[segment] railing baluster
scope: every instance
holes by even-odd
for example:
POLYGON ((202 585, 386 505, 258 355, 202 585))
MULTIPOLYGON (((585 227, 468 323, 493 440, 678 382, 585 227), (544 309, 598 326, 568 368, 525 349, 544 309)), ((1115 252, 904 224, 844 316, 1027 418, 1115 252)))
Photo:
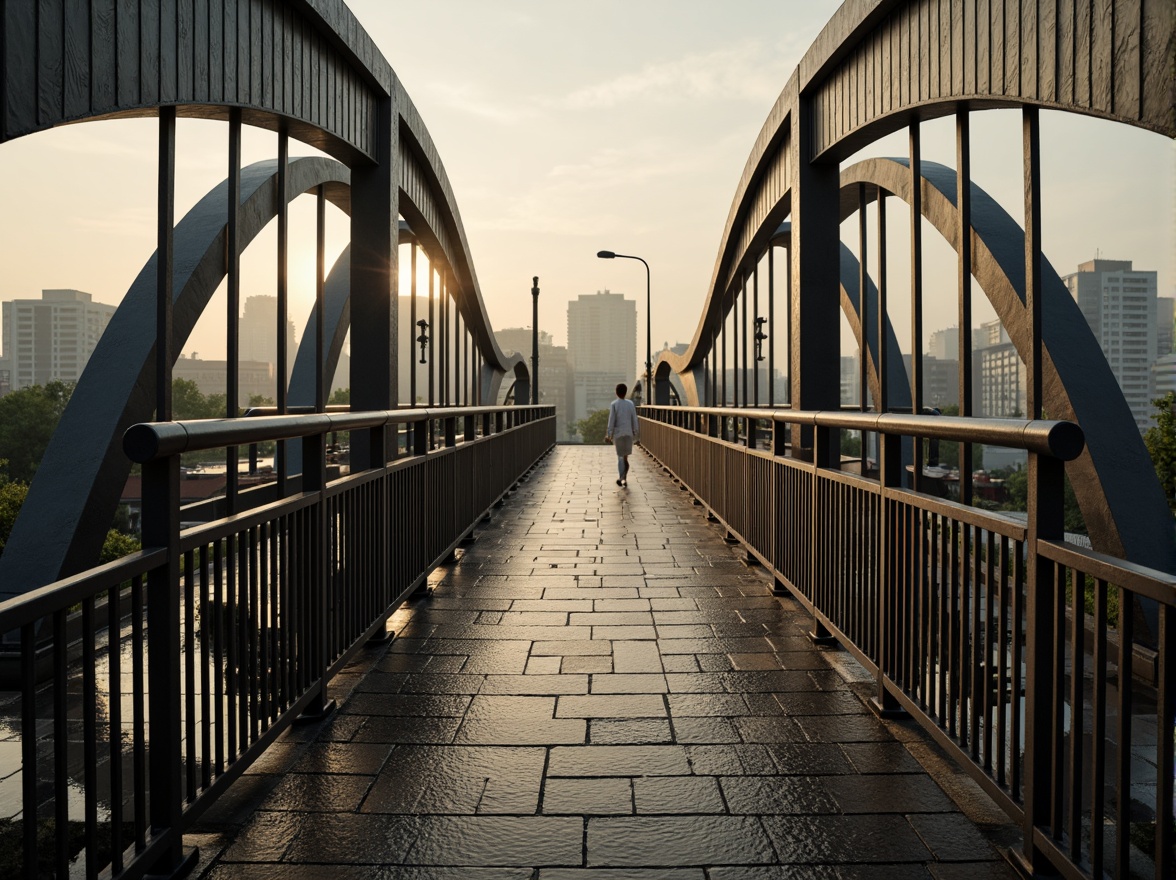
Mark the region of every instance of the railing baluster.
POLYGON ((195 668, 197 653, 195 627, 195 553, 190 550, 184 554, 183 593, 184 640, 181 646, 184 656, 185 690, 184 698, 185 724, 185 765, 186 793, 185 800, 188 804, 195 802, 198 781, 196 734, 196 673, 195 668))
POLYGON ((99 869, 98 858, 98 794, 97 713, 98 709, 96 671, 97 658, 95 647, 95 600, 92 595, 82 601, 82 642, 83 648, 82 677, 83 681, 81 706, 83 726, 83 757, 85 841, 85 872, 88 879, 97 877, 99 869))
POLYGON ((122 651, 121 634, 122 630, 121 599, 122 584, 110 589, 107 597, 108 668, 109 790, 110 828, 112 871, 116 876, 123 868, 123 827, 124 816, 123 793, 122 722, 122 675, 121 657, 122 651))
POLYGON ((26 880, 37 880, 40 874, 38 863, 39 859, 38 834, 39 827, 37 786, 38 780, 38 746, 36 704, 37 680, 36 645, 37 626, 31 623, 22 626, 20 634, 21 656, 21 738, 22 760, 21 775, 22 791, 23 873, 26 880))
POLYGON ((1084 707, 1085 579, 1081 572, 1069 568, 1071 591, 1071 616, 1070 639, 1071 653, 1069 757, 1067 779, 1069 818, 1068 828, 1070 858, 1076 863, 1080 863, 1082 848, 1082 814, 1084 707))
POLYGON ((1092 704, 1092 740, 1091 799, 1090 823, 1091 827, 1090 856, 1091 872, 1093 877, 1102 877, 1104 872, 1104 848, 1106 761, 1106 730, 1107 708, 1106 691, 1108 672, 1107 637, 1108 625, 1108 583, 1098 577, 1095 581, 1094 604, 1094 624, 1092 660, 1093 683, 1092 704))
POLYGON ((1130 832, 1132 713, 1132 680, 1131 667, 1134 644, 1134 597, 1127 589, 1118 587, 1118 620, 1119 644, 1117 678, 1119 687, 1117 738, 1117 759, 1115 791, 1116 803, 1116 852, 1115 869, 1118 877, 1125 878, 1130 876, 1130 857, 1131 851, 1130 832))

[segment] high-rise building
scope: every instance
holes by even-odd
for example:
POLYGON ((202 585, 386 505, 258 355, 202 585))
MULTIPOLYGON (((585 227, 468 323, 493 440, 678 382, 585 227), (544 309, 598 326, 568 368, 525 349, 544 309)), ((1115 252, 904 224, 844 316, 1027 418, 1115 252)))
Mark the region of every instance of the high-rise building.
MULTIPOLYGON (((572 375, 568 361, 568 349, 563 346, 555 346, 549 333, 539 331, 539 404, 555 406, 557 439, 562 440, 572 439, 569 433, 569 401, 573 398, 572 375)), ((519 353, 525 356, 529 367, 533 349, 532 330, 528 328, 505 328, 495 333, 499 346, 506 354, 519 353)))
MULTIPOLYGON (((957 359, 944 359, 925 353, 922 358, 921 377, 923 406, 938 409, 959 404, 959 363, 957 359)), ((907 376, 911 376, 911 355, 903 354, 903 361, 907 376)))
POLYGON ((1095 335, 1141 431, 1151 425, 1152 366, 1157 357, 1157 272, 1134 270, 1131 261, 1095 259, 1078 265, 1078 271, 1063 279, 1095 335))
POLYGON ((2 303, 3 356, 7 366, 11 391, 54 381, 76 382, 80 377, 101 336, 114 314, 115 306, 93 302, 92 294, 70 289, 47 289, 42 291, 41 299, 20 299, 2 303))
POLYGON ((1027 411, 1026 378, 1024 365, 1019 354, 999 320, 993 320, 973 330, 973 411, 978 416, 997 418, 1019 416, 1024 417, 1027 411))
POLYGON ((840 356, 840 401, 842 405, 857 405, 860 401, 860 378, 858 353, 851 356, 840 356))
POLYGON ((930 333, 929 342, 926 354, 940 361, 959 361, 959 336, 958 327, 953 326, 930 333))
MULTIPOLYGON (((243 313, 238 326, 240 361, 266 362, 277 365, 277 297, 269 295, 255 295, 245 298, 243 313)), ((287 373, 292 372, 295 356, 295 331, 293 321, 286 321, 287 373)))
POLYGON ((1157 357, 1161 358, 1176 351, 1176 299, 1168 297, 1157 297, 1157 318, 1156 322, 1157 338, 1157 357))
POLYGON ((615 397, 615 386, 620 383, 632 386, 637 376, 636 302, 616 293, 605 290, 594 295, 582 295, 568 304, 568 357, 573 376, 573 397, 571 401, 571 422, 583 419, 592 411, 607 408, 615 397))

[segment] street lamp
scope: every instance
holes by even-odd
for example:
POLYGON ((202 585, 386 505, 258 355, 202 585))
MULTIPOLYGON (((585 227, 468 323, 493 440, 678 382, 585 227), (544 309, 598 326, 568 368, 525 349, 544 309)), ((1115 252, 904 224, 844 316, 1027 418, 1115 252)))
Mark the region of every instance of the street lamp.
POLYGON ((647 344, 644 401, 647 405, 654 403, 651 376, 652 367, 651 346, 651 318, 650 295, 650 271, 648 263, 641 257, 621 254, 606 250, 598 251, 597 257, 603 259, 610 259, 621 258, 639 260, 645 267, 647 278, 647 344))

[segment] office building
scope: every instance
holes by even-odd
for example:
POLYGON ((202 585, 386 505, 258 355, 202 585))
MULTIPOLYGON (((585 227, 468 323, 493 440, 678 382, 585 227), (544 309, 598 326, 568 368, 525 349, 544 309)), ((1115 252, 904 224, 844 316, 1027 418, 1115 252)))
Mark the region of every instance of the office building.
POLYGON ((1026 374, 1022 359, 998 318, 973 330, 973 407, 975 415, 992 418, 1013 417, 1024 417, 1027 411, 1026 374))
MULTIPOLYGON (((573 395, 571 371, 569 367, 567 347, 554 345, 550 334, 540 331, 539 338, 539 404, 555 406, 557 440, 562 441, 572 439, 569 430, 569 402, 573 395)), ((495 332, 498 344, 505 354, 519 353, 524 356, 530 369, 533 344, 531 327, 521 328, 509 328, 495 332)))
POLYGON ((1168 297, 1157 297, 1157 318, 1156 322, 1157 340, 1157 357, 1161 358, 1176 351, 1176 299, 1168 297))
POLYGON ((1095 259, 1078 265, 1078 271, 1063 279, 1095 335, 1141 432, 1151 425, 1152 367, 1157 358, 1159 335, 1157 331, 1157 272, 1134 270, 1131 261, 1095 259))
MULTIPOLYGON (((203 360, 194 351, 189 357, 179 357, 173 368, 173 380, 185 380, 193 382, 204 396, 225 394, 227 386, 227 360, 203 360)), ((238 397, 240 408, 246 409, 253 398, 262 398, 274 401, 276 393, 275 368, 273 363, 269 362, 241 360, 238 365, 238 397)))
MULTIPOLYGON (((238 327, 240 360, 244 362, 265 362, 277 365, 277 297, 268 295, 255 295, 246 298, 238 327)), ((288 377, 293 369, 295 350, 295 331, 293 321, 286 320, 287 369, 288 377)))
POLYGON ((959 361, 959 334, 958 327, 954 326, 936 331, 930 334, 926 354, 940 361, 959 361))
POLYGON ((11 391, 54 381, 76 382, 80 377, 102 334, 115 312, 114 306, 93 302, 92 294, 70 289, 47 289, 42 291, 41 299, 20 299, 2 303, 3 358, 7 365, 11 391))
POLYGON ((615 397, 615 386, 620 382, 632 387, 638 373, 637 366, 636 302, 616 293, 605 290, 594 295, 582 295, 568 304, 568 362, 573 375, 573 389, 570 420, 573 424, 593 411, 607 408, 615 397))

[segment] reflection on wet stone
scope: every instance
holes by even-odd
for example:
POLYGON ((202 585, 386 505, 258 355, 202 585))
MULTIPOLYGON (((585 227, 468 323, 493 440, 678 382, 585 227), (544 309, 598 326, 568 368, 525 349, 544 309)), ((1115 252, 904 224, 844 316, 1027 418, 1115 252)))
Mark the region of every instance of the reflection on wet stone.
POLYGON ((887 725, 868 712, 857 674, 806 638, 811 621, 793 600, 776 597, 765 573, 745 567, 717 529, 639 452, 628 492, 616 491, 609 449, 559 447, 496 514, 458 563, 430 576, 431 592, 404 605, 392 619, 397 638, 360 654, 340 681, 340 711, 318 727, 297 727, 285 734, 260 768, 271 771, 242 803, 264 797, 260 811, 236 819, 236 835, 213 829, 203 838, 205 877, 413 880, 829 880, 900 877, 1012 877, 984 836, 964 817, 887 725))

